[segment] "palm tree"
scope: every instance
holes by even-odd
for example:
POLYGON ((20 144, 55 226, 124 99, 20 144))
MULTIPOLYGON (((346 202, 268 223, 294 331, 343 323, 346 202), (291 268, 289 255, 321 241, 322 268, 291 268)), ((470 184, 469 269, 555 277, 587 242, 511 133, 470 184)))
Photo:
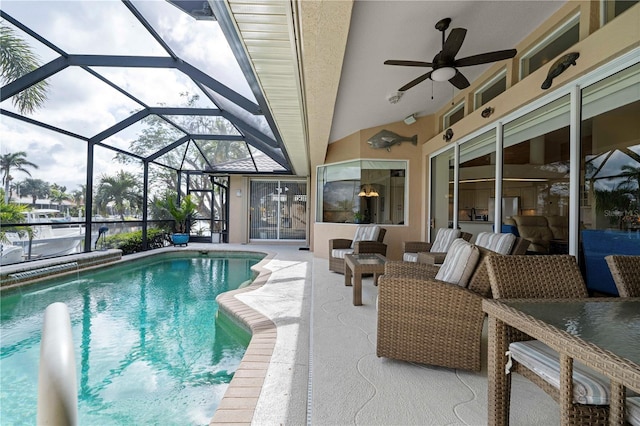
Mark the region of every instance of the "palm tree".
POLYGON ((104 209, 109 202, 113 202, 117 213, 121 216, 121 220, 124 220, 125 203, 132 207, 137 207, 141 205, 141 199, 139 191, 140 184, 138 180, 132 173, 121 170, 114 176, 103 175, 100 180, 97 190, 96 199, 96 203, 98 207, 104 209))
POLYGON ((70 195, 65 192, 66 187, 56 187, 56 184, 52 184, 50 191, 50 200, 58 204, 60 210, 63 201, 71 199, 70 195))
POLYGON ((7 203, 11 197, 10 187, 10 183, 12 179, 11 172, 13 170, 19 171, 25 173, 29 176, 31 176, 30 172, 25 167, 31 167, 37 169, 39 166, 26 160, 27 153, 23 151, 18 152, 4 154, 0 156, 0 170, 2 173, 2 183, 5 191, 4 202, 7 203))
POLYGON ((27 178, 22 182, 21 189, 23 194, 28 195, 32 197, 32 204, 35 206, 38 198, 45 198, 49 195, 50 191, 50 185, 46 182, 40 179, 27 178))
MULTIPOLYGON (((39 67, 38 58, 32 51, 30 46, 23 39, 16 35, 13 29, 4 24, 0 24, 0 80, 5 84, 14 81, 39 67)), ((18 108, 21 114, 27 114, 31 113, 41 106, 46 99, 48 83, 45 81, 41 81, 13 96, 12 101, 14 105, 18 108)))
POLYGON ((74 202, 77 212, 76 214, 81 214, 81 210, 80 210, 84 205, 86 189, 86 185, 80 185, 80 189, 77 189, 71 192, 71 200, 74 202))

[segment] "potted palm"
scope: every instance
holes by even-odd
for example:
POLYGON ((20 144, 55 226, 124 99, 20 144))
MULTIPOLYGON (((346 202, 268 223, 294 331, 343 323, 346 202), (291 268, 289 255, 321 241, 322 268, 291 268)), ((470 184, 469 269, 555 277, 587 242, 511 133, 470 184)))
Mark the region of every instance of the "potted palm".
POLYGON ((158 207, 170 214, 174 221, 173 233, 171 235, 173 245, 187 245, 191 228, 194 223, 193 219, 197 216, 197 206, 193 201, 190 195, 184 196, 179 204, 174 194, 167 194, 165 199, 157 201, 158 207))

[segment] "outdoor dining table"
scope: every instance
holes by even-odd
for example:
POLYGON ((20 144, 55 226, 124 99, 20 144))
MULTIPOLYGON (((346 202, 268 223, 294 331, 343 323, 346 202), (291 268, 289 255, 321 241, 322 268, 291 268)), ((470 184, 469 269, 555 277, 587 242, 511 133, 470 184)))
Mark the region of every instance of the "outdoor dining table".
MULTIPOLYGON (((562 299, 484 299, 482 305, 489 318, 488 395, 488 425, 504 425, 509 423, 509 389, 505 370, 506 358, 505 353, 508 349, 507 337, 510 326, 548 345, 560 354, 560 384, 571 382, 573 360, 578 361, 610 378, 611 386, 609 424, 624 424, 625 388, 640 392, 640 298, 611 298, 562 299)), ((560 392, 560 416, 563 423, 567 420, 563 415, 572 403, 573 395, 567 392, 560 392)))

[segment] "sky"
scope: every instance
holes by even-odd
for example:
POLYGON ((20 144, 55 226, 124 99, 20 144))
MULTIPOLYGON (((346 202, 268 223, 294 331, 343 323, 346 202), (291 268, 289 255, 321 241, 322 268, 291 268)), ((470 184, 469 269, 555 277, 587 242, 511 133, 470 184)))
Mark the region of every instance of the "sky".
MULTIPOLYGON (((0 8, 67 53, 78 54, 137 55, 168 57, 167 53, 119 0, 87 1, 20 1, 2 0, 0 8)), ((142 106, 79 67, 70 67, 48 78, 49 89, 45 105, 28 117, 65 130, 86 138, 94 136, 139 110, 142 106)), ((134 0, 133 4, 180 58, 206 72, 219 81, 255 103, 254 97, 216 21, 197 21, 165 0, 134 0)), ((27 160, 40 166, 37 170, 30 169, 32 177, 66 186, 69 193, 86 183, 86 141, 27 124, 3 115, 0 119, 0 154, 22 151, 28 152, 27 160)), ((185 104, 181 93, 200 94, 199 107, 215 107, 186 76, 175 70, 131 68, 95 68, 93 69, 132 93, 136 98, 150 106, 176 106, 185 104)), ((115 152, 102 149, 102 155, 95 159, 94 175, 114 174, 119 170, 132 168, 114 161, 115 152)), ((43 65, 60 55, 17 28, 16 33, 28 43, 43 65)), ((109 138, 109 143, 125 150, 136 137, 141 126, 133 126, 109 138)), ((3 109, 18 113, 8 98, 0 105, 3 109)), ((19 181, 29 176, 16 171, 14 179, 19 181)))

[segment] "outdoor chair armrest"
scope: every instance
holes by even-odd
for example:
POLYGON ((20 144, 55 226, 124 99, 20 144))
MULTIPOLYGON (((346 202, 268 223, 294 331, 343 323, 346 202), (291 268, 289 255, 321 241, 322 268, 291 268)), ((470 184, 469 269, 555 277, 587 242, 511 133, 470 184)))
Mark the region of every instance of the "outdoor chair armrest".
POLYGON ((329 244, 330 246, 329 248, 330 252, 334 249, 341 249, 350 248, 352 243, 352 240, 348 239, 344 239, 338 238, 340 239, 333 239, 329 240, 329 244))
POLYGON ((354 246, 354 254, 375 253, 382 254, 380 255, 386 256, 387 244, 375 241, 357 241, 354 246))
POLYGON ((411 253, 428 252, 432 244, 428 242, 416 241, 404 241, 403 244, 403 253, 411 253))
POLYGON ((443 263, 447 253, 445 252, 419 252, 417 262, 426 264, 431 265, 440 265, 443 263))
POLYGON ((481 307, 482 297, 477 294, 462 287, 433 279, 426 280, 385 274, 379 278, 377 345, 376 352, 378 356, 452 368, 480 371, 482 354, 481 347, 484 314, 481 307))
POLYGON ((385 275, 396 275, 427 279, 434 278, 440 268, 433 265, 422 264, 413 262, 397 261, 389 261, 385 263, 385 275))

